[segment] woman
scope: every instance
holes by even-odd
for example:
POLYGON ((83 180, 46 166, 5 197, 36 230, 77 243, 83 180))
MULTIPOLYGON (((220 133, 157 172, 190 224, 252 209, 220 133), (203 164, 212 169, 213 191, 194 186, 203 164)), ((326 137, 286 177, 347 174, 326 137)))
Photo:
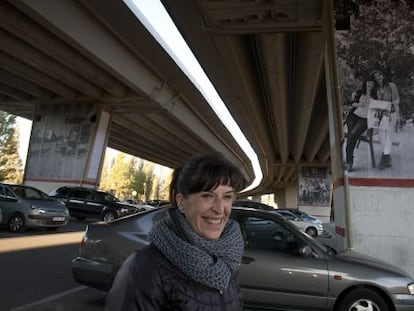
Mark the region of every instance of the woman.
POLYGON ((170 194, 173 207, 167 211, 165 216, 154 224, 148 237, 151 245, 131 255, 122 266, 115 279, 106 301, 106 310, 150 311, 167 310, 193 311, 198 310, 242 310, 242 304, 239 291, 239 271, 244 245, 240 229, 237 223, 229 218, 234 196, 244 185, 244 179, 240 171, 231 163, 219 155, 206 155, 193 158, 180 169, 175 170, 170 187, 170 194))
POLYGON ((369 101, 372 96, 374 85, 374 81, 364 81, 361 90, 361 95, 358 101, 352 105, 355 109, 350 114, 347 118, 348 130, 347 136, 346 155, 346 160, 349 173, 353 170, 354 149, 359 138, 367 129, 367 118, 369 101))
POLYGON ((396 127, 397 121, 399 118, 399 104, 400 100, 398 90, 396 86, 393 82, 390 82, 380 70, 375 70, 370 73, 370 77, 374 82, 374 88, 373 93, 374 99, 380 100, 387 101, 391 102, 391 108, 390 112, 385 113, 389 116, 389 123, 388 127, 385 131, 381 131, 382 133, 382 140, 384 143, 384 147, 379 166, 380 170, 392 166, 391 157, 391 151, 393 135, 396 127))

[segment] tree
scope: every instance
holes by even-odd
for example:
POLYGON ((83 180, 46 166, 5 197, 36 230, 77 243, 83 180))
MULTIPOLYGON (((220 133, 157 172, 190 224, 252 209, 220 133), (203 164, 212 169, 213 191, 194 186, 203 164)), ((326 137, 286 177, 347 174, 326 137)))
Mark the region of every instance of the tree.
POLYGON ((123 153, 119 153, 115 158, 110 175, 110 181, 112 185, 112 189, 116 191, 116 195, 121 198, 128 197, 132 194, 132 177, 134 173, 135 165, 135 159, 123 153))
POLYGON ((16 120, 16 116, 7 113, 3 111, 0 111, 0 181, 16 182, 17 183, 22 181, 22 163, 18 153, 19 143, 18 135, 18 131, 15 126, 16 120))

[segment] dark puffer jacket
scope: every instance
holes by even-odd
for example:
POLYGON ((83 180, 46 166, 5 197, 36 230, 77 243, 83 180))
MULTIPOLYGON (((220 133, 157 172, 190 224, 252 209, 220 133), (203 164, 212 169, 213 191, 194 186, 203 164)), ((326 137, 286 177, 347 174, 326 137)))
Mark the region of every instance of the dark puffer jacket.
POLYGON ((151 245, 131 255, 125 262, 119 271, 116 277, 113 285, 107 297, 105 310, 110 311, 122 310, 127 311, 206 311, 238 311, 242 310, 241 300, 239 294, 239 278, 238 273, 233 276, 226 291, 220 292, 216 289, 210 288, 195 282, 187 277, 170 262, 159 251, 155 246, 151 245))

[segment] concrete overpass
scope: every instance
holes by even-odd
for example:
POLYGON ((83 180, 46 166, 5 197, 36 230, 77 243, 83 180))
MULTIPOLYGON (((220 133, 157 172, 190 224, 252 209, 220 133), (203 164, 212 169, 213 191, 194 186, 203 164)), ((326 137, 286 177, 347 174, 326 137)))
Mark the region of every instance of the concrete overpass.
MULTIPOLYGON (((413 256, 411 219, 414 196, 412 176, 404 177, 398 169, 389 175, 385 171, 350 178, 342 166, 341 151, 342 125, 335 60, 333 12, 332 1, 312 0, 261 1, 163 0, 164 5, 258 155, 264 176, 260 186, 246 194, 274 193, 281 196, 286 188, 297 190, 298 175, 303 167, 328 167, 335 183, 334 192, 336 232, 342 248, 351 248, 395 264, 414 275, 414 268, 410 260, 413 256)), ((39 107, 46 104, 60 106, 77 104, 80 111, 85 105, 96 104, 111 114, 108 146, 163 165, 174 167, 195 153, 217 150, 239 165, 250 180, 254 178, 251 162, 213 112, 195 87, 135 17, 122 1, 80 0, 13 0, 0 2, 0 109, 36 121, 40 119, 39 107)))
MULTIPOLYGON (((254 177, 250 161, 212 111, 200 93, 130 11, 122 1, 18 0, 0 2, 0 109, 32 120, 36 119, 36 107, 43 103, 52 103, 56 105, 98 103, 111 111, 112 121, 108 142, 109 147, 173 168, 195 153, 212 150, 221 151, 242 167, 251 181, 254 177)), ((284 1, 234 1, 184 0, 180 1, 164 0, 164 5, 257 154, 264 174, 263 183, 249 194, 272 193, 297 183, 299 169, 304 166, 330 167, 330 152, 327 95, 325 70, 326 60, 325 49, 332 31, 332 9, 323 7, 329 2, 320 0, 284 1)))

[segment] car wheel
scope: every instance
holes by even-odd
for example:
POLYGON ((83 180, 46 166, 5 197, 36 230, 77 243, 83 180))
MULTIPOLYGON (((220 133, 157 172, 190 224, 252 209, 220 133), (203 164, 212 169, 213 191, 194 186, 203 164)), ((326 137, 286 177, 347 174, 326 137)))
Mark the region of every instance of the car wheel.
POLYGON ((102 220, 106 222, 107 222, 111 221, 115 219, 115 214, 113 212, 107 211, 106 213, 105 211, 102 217, 102 220))
POLYGON ((316 237, 317 235, 317 231, 314 227, 310 227, 305 230, 305 231, 308 235, 312 237, 316 237))
POLYGON ((10 231, 15 233, 20 232, 24 232, 25 228, 25 223, 24 216, 20 214, 13 214, 8 223, 8 227, 10 231))
POLYGON ((347 295, 345 297, 341 303, 338 310, 341 311, 367 310, 370 311, 390 311, 389 307, 379 294, 372 290, 363 288, 365 289, 357 289, 352 291, 347 295))

